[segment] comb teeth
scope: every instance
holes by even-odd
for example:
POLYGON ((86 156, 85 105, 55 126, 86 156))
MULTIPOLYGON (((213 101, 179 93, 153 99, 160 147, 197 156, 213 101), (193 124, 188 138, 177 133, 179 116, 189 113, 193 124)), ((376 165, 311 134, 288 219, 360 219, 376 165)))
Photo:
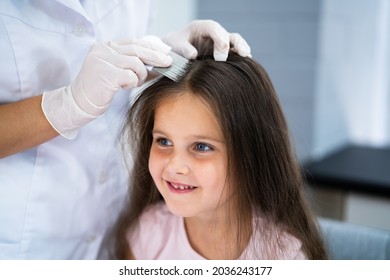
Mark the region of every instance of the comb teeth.
POLYGON ((167 77, 176 82, 177 82, 185 70, 188 64, 190 63, 189 60, 171 51, 169 54, 172 58, 172 62, 171 66, 167 67, 153 67, 153 70, 167 77))

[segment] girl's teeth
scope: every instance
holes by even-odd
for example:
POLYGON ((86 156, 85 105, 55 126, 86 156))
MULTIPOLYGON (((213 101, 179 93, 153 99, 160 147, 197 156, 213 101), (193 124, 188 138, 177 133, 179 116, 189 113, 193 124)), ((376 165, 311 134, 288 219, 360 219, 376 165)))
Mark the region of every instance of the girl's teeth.
POLYGON ((191 186, 187 186, 179 185, 181 186, 175 185, 171 183, 172 186, 176 189, 184 190, 185 189, 192 189, 195 187, 191 186))

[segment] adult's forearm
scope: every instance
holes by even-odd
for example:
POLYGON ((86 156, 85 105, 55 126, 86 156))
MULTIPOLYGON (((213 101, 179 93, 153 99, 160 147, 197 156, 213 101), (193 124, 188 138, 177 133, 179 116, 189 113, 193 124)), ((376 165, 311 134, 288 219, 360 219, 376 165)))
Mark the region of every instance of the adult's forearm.
POLYGON ((2 158, 28 149, 36 146, 58 136, 58 133, 55 131, 47 120, 41 108, 42 95, 12 103, 0 105, 0 158, 2 158))

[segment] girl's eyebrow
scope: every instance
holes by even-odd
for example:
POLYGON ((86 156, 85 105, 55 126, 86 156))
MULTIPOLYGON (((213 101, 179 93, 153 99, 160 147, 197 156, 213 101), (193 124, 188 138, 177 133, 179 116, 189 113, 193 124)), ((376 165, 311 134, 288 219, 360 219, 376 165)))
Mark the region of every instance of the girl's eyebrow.
POLYGON ((209 140, 221 143, 225 143, 226 142, 222 140, 217 138, 207 136, 201 135, 194 135, 194 138, 200 140, 209 140))
MULTIPOLYGON (((208 140, 217 142, 221 143, 225 143, 225 141, 221 140, 221 139, 208 136, 202 135, 193 135, 193 137, 197 140, 208 140)), ((165 135, 167 134, 162 131, 157 129, 153 129, 155 130, 152 130, 152 134, 158 134, 165 135)))
POLYGON ((152 130, 152 133, 155 134, 165 134, 163 131, 159 130, 152 130))

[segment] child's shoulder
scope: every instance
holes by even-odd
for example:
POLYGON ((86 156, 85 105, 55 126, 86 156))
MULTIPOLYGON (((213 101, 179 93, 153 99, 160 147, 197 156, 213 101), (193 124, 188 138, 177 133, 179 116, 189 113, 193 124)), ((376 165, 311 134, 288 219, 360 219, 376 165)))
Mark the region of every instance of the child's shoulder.
POLYGON ((136 259, 157 259, 159 255, 167 245, 167 241, 171 239, 172 231, 176 232, 181 225, 181 219, 170 212, 164 202, 158 202, 158 203, 148 206, 141 215, 136 223, 130 228, 129 228, 127 237, 129 244, 136 259))

